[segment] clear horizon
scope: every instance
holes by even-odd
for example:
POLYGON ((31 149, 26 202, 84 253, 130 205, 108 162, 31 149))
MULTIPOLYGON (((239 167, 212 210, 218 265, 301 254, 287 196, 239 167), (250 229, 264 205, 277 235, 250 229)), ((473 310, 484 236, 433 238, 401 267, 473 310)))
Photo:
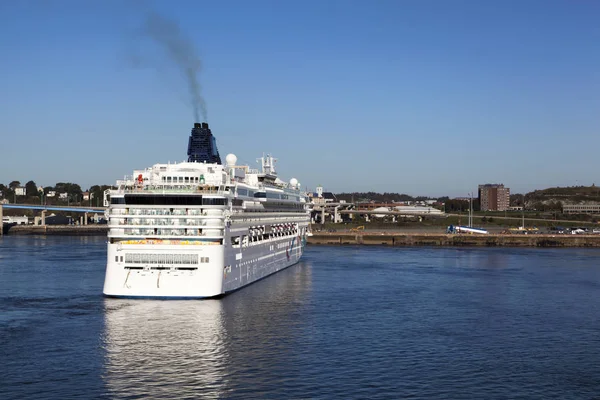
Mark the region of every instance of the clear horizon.
POLYGON ((188 86, 176 67, 141 33, 148 10, 176 22, 203 62, 198 80, 221 157, 234 152, 240 163, 253 164, 265 152, 277 157, 281 179, 296 177, 309 190, 321 185, 330 192, 385 192, 434 197, 465 197, 483 183, 503 183, 513 194, 559 186, 589 186, 596 183, 600 98, 600 24, 600 3, 557 1, 496 1, 455 0, 446 2, 399 1, 327 1, 323 2, 227 1, 140 2, 51 0, 0 3, 0 34, 4 37, 0 113, 0 183, 35 181, 38 186, 51 186, 59 182, 78 183, 84 190, 95 184, 112 184, 125 175, 154 164, 186 159, 187 142, 195 117, 189 101, 188 86))

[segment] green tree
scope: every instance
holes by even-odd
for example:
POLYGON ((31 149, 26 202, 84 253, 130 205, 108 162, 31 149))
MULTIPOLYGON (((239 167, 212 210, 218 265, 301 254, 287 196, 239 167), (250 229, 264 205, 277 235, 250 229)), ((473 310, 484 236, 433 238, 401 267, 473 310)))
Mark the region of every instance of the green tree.
POLYGON ((64 192, 68 193, 69 196, 74 197, 80 197, 82 193, 81 187, 77 184, 60 182, 55 184, 55 190, 60 193, 64 192))
POLYGON ((10 189, 14 191, 14 189, 20 186, 21 185, 20 181, 15 180, 15 181, 10 182, 9 187, 10 189))
POLYGON ((10 187, 5 187, 7 188, 3 191, 4 197, 6 199, 11 200, 15 199, 15 191, 9 188, 10 187))
POLYGON ((462 200, 450 199, 445 202, 445 211, 451 213, 461 211, 468 211, 469 209, 469 201, 467 200, 462 200))
POLYGON ((516 193, 517 194, 511 194, 510 197, 510 205, 513 206, 523 206, 524 202, 524 196, 525 195, 516 193))
POLYGON ((25 186, 26 192, 26 196, 38 196, 38 193, 37 186, 34 181, 31 181, 31 180, 27 182, 25 186))
POLYGON ((112 186, 108 185, 94 185, 89 188, 90 198, 90 205, 95 205, 102 206, 103 204, 104 192, 105 190, 113 188, 112 186))

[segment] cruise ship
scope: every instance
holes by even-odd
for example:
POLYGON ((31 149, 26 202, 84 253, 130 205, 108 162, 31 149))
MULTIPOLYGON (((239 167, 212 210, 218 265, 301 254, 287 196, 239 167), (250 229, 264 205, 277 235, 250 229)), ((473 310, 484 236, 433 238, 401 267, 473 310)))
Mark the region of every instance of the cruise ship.
POLYGON ((110 297, 187 298, 210 298, 224 295, 297 263, 302 256, 309 230, 310 213, 308 201, 295 177, 286 182, 279 179, 275 167, 276 159, 269 155, 259 158, 261 169, 253 169, 246 165, 237 165, 237 156, 228 154, 223 165, 220 160, 215 141, 206 123, 197 123, 192 130, 188 147, 188 162, 157 164, 145 169, 133 171, 133 175, 117 182, 116 188, 105 191, 104 200, 109 221, 107 263, 103 294, 110 297))

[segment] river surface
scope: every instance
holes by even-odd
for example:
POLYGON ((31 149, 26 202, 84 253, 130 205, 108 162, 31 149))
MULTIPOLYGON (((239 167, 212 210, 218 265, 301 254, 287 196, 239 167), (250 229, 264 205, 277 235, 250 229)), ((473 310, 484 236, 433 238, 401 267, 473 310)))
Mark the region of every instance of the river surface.
POLYGON ((143 398, 160 399, 225 398, 402 399, 590 399, 600 397, 600 249, 573 249, 308 247, 303 262, 219 300, 162 301, 106 299, 101 296, 106 253, 104 237, 6 237, 0 239, 0 399, 143 398))

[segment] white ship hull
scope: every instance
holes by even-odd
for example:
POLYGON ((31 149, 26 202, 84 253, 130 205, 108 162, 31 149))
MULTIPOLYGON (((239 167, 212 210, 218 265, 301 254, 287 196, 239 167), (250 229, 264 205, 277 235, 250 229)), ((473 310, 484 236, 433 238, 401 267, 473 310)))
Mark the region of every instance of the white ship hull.
POLYGON ((235 249, 221 245, 193 246, 185 245, 165 246, 129 245, 108 244, 108 260, 105 278, 104 295, 111 297, 147 297, 170 298, 209 298, 227 294, 297 263, 303 254, 305 240, 294 237, 276 238, 243 248, 235 249), (139 251, 158 255, 179 254, 198 254, 199 257, 208 258, 211 262, 198 264, 198 269, 191 265, 179 267, 163 264, 147 264, 132 267, 120 261, 121 253, 139 251))
POLYGON ((137 179, 118 182, 118 189, 107 191, 109 226, 106 273, 103 294, 112 297, 188 298, 211 298, 227 294, 297 263, 301 258, 309 231, 309 212, 305 198, 300 192, 298 182, 288 185, 274 179, 272 166, 267 175, 245 169, 240 173, 238 167, 231 164, 226 167, 216 164, 195 163, 169 164, 158 164, 144 171, 133 171, 137 179))

